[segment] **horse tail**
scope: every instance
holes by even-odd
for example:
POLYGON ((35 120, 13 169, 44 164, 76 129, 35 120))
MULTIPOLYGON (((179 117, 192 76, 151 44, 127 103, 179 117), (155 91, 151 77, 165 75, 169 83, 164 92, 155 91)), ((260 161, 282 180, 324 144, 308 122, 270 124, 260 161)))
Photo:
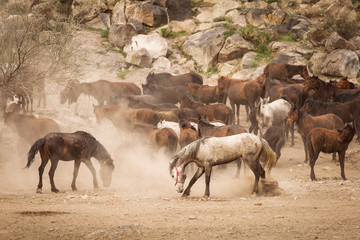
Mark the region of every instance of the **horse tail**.
POLYGON ((261 153, 260 153, 262 158, 261 161, 263 163, 263 167, 267 169, 266 170, 267 174, 270 174, 271 171, 274 166, 275 166, 276 162, 276 155, 266 140, 262 138, 260 138, 263 147, 262 148, 261 153))
POLYGON ((25 167, 25 168, 29 168, 32 163, 34 160, 35 155, 36 155, 40 148, 44 145, 45 141, 45 138, 41 138, 39 139, 33 144, 28 153, 28 161, 26 166, 25 167))

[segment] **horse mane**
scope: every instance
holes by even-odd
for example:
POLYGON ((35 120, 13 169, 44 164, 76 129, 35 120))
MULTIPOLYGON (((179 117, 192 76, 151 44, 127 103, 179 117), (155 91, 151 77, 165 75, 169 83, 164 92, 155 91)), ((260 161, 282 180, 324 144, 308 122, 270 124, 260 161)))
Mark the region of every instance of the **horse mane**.
POLYGON ((195 159, 197 155, 197 153, 201 144, 202 143, 203 143, 205 138, 209 138, 207 137, 199 139, 198 139, 184 147, 179 151, 172 157, 172 162, 170 163, 169 170, 170 176, 172 172, 172 170, 181 156, 186 155, 188 156, 185 156, 189 159, 195 159))
POLYGON ((102 160, 107 162, 107 161, 111 160, 111 156, 110 155, 103 145, 94 137, 89 133, 87 132, 82 131, 78 131, 74 134, 80 135, 89 147, 84 149, 89 149, 88 152, 90 156, 93 156, 99 160, 97 161, 101 161, 102 160))

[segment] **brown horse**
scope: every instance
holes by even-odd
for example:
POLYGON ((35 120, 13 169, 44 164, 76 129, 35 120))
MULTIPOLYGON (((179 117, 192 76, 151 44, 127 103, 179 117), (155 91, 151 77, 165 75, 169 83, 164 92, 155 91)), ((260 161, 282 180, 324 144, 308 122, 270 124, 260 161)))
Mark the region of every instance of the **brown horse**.
MULTIPOLYGON (((251 109, 255 108, 255 103, 258 99, 264 95, 264 89, 258 81, 246 80, 234 79, 223 76, 218 79, 218 90, 220 94, 224 94, 224 99, 223 103, 226 103, 226 97, 229 98, 230 104, 232 108, 234 115, 232 122, 235 124, 235 112, 236 114, 236 124, 239 124, 239 109, 241 104, 247 106, 251 109), (235 108, 236 105, 236 110, 235 108)), ((247 112, 248 114, 248 109, 247 112)))
POLYGON ((175 76, 169 73, 157 73, 159 74, 153 73, 149 73, 149 74, 146 79, 146 83, 165 87, 174 86, 179 86, 179 85, 183 86, 187 83, 192 83, 201 85, 203 84, 203 80, 202 76, 194 72, 190 72, 188 73, 175 76))
POLYGON ((146 94, 154 96, 160 103, 170 103, 175 104, 179 102, 181 98, 184 94, 191 95, 191 91, 185 86, 175 86, 163 87, 151 84, 142 84, 143 93, 146 94))
POLYGON ((170 128, 159 128, 161 129, 155 128, 150 134, 150 138, 153 144, 159 149, 164 149, 167 154, 173 154, 176 152, 178 144, 178 137, 174 130, 170 128))
POLYGON ((338 82, 336 84, 339 88, 344 89, 360 89, 360 85, 356 85, 348 80, 348 77, 347 76, 345 77, 340 78, 338 82))
POLYGON ((222 102, 224 97, 223 94, 218 94, 217 86, 204 85, 200 85, 191 83, 188 83, 184 85, 189 88, 192 93, 192 95, 198 99, 201 102, 206 104, 219 102, 220 103, 222 102))
MULTIPOLYGON (((305 145, 307 135, 312 129, 316 127, 320 127, 328 129, 342 129, 344 126, 343 121, 339 117, 332 113, 326 114, 319 116, 313 116, 299 109, 295 105, 290 111, 286 121, 288 125, 296 122, 298 127, 298 131, 300 134, 304 145, 305 155, 305 163, 308 159, 307 149, 305 145)), ((333 159, 336 157, 333 155, 333 159)))
POLYGON ((269 63, 265 68, 264 70, 264 74, 269 75, 271 75, 273 78, 281 80, 285 80, 289 79, 298 74, 305 79, 309 77, 309 72, 308 74, 307 66, 301 65, 295 65, 276 63, 269 63))
POLYGON ((216 104, 206 105, 202 103, 193 100, 190 96, 186 95, 185 95, 181 98, 180 103, 180 108, 190 108, 194 110, 198 115, 199 116, 205 115, 208 117, 209 121, 214 121, 218 120, 226 124, 230 124, 232 123, 233 113, 231 109, 224 104, 220 103, 216 104))
POLYGON ((323 128, 315 128, 310 131, 306 139, 306 145, 309 161, 310 159, 311 175, 310 173, 311 180, 316 181, 314 170, 314 166, 320 152, 331 153, 338 153, 341 170, 341 177, 346 180, 344 169, 345 153, 349 145, 352 140, 355 133, 355 130, 351 124, 347 124, 342 130, 331 130, 323 128))
POLYGON ((39 183, 36 192, 41 193, 43 184, 42 181, 42 177, 44 169, 50 158, 51 166, 49 172, 51 187, 51 192, 59 192, 54 183, 54 174, 58 164, 59 160, 68 161, 74 160, 74 169, 71 187, 73 191, 77 190, 76 185, 76 180, 81 162, 84 162, 91 172, 93 177, 93 182, 94 188, 98 188, 98 184, 95 170, 91 162, 92 157, 96 158, 100 163, 101 168, 100 173, 104 186, 106 187, 110 186, 112 174, 114 167, 113 161, 110 155, 101 143, 96 140, 91 134, 82 131, 78 131, 73 133, 49 133, 42 138, 39 139, 33 144, 28 153, 28 160, 26 168, 29 168, 32 163, 37 152, 40 152, 41 160, 41 164, 39 168, 39 183))
POLYGON ((91 82, 79 83, 75 81, 69 82, 67 86, 60 93, 60 103, 64 104, 67 100, 69 104, 76 102, 79 96, 82 94, 93 96, 101 105, 106 104, 112 103, 115 98, 121 97, 125 97, 129 95, 141 95, 141 90, 136 84, 129 82, 112 82, 105 80, 97 80, 99 81, 91 82))
POLYGON ((349 123, 354 122, 354 127, 358 136, 357 139, 359 142, 360 138, 360 100, 354 100, 347 102, 343 103, 339 103, 335 102, 334 103, 330 103, 308 99, 307 99, 301 109, 306 112, 314 116, 317 116, 329 113, 332 113, 338 116, 345 123, 349 123))
POLYGON ((282 126, 270 126, 266 131, 262 137, 267 141, 272 149, 276 154, 276 162, 277 162, 281 155, 281 149, 284 145, 285 141, 285 134, 284 127, 282 126))
POLYGON ((180 133, 179 143, 181 148, 182 148, 194 141, 198 139, 199 137, 197 130, 191 125, 189 121, 185 119, 181 119, 179 123, 180 133))
POLYGON ((94 113, 96 117, 97 122, 100 124, 103 119, 105 118, 109 119, 118 130, 127 128, 132 126, 137 123, 149 124, 155 127, 159 121, 159 118, 156 112, 150 109, 138 109, 124 108, 119 106, 93 105, 94 109, 94 113))
POLYGON ((296 103, 298 96, 302 93, 303 89, 303 84, 284 84, 280 82, 278 82, 272 79, 272 78, 269 74, 264 82, 264 94, 265 98, 269 97, 270 98, 269 102, 272 102, 278 99, 283 98, 294 104, 296 103))
POLYGON ((19 109, 17 109, 12 112, 5 113, 4 118, 4 123, 9 126, 12 130, 16 131, 19 136, 24 139, 27 143, 32 144, 36 140, 42 136, 50 132, 56 131, 60 131, 60 127, 53 119, 45 118, 37 118, 33 116, 24 115, 18 113, 19 109))

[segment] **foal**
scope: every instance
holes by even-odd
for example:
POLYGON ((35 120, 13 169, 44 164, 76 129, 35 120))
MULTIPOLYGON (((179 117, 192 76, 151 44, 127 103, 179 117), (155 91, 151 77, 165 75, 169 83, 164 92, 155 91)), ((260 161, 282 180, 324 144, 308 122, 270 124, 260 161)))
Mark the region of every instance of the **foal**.
POLYGON ((338 153, 340 163, 342 180, 346 180, 344 169, 344 165, 345 153, 347 149, 349 144, 352 140, 354 136, 355 132, 354 128, 351 124, 347 124, 342 130, 332 130, 321 128, 315 128, 311 130, 307 136, 306 141, 306 145, 309 161, 310 159, 311 175, 310 173, 311 180, 316 181, 314 170, 314 166, 320 152, 331 153, 338 153))

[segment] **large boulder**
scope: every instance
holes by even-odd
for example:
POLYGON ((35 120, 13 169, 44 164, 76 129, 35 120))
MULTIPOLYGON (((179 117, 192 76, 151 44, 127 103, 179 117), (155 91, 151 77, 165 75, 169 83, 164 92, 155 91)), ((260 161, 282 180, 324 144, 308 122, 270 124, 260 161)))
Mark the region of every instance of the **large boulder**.
POLYGON ((191 14, 192 6, 191 0, 166 0, 166 6, 170 21, 182 21, 186 19, 191 18, 191 14))
POLYGON ((330 52, 337 49, 342 49, 355 50, 356 48, 354 44, 340 36, 337 32, 333 32, 326 40, 325 45, 326 50, 330 52))
POLYGON ((256 26, 266 25, 271 24, 271 25, 280 26, 283 22, 285 20, 286 14, 282 9, 275 5, 266 5, 264 8, 256 7, 249 11, 246 15, 246 19, 248 23, 256 26))
POLYGON ((197 28, 195 21, 192 19, 187 19, 189 20, 181 21, 171 21, 170 26, 173 32, 180 32, 184 31, 188 33, 192 33, 195 32, 196 26, 197 28))
POLYGON ((125 51, 128 55, 129 54, 142 48, 145 48, 149 53, 151 57, 151 58, 156 59, 160 57, 161 56, 166 56, 168 49, 168 44, 166 40, 157 33, 153 33, 155 34, 145 35, 141 34, 133 37, 131 43, 126 45, 124 48, 124 53, 125 51))
POLYGON ((293 16, 295 17, 290 17, 285 19, 284 23, 280 26, 279 26, 277 30, 279 34, 295 33, 297 38, 299 39, 303 39, 304 34, 308 31, 309 28, 312 24, 309 19, 303 16, 293 16))
POLYGON ((307 61, 302 55, 297 53, 284 51, 279 51, 273 59, 272 62, 277 63, 284 63, 294 65, 307 65, 307 61))
POLYGON ((227 1, 217 1, 212 7, 213 16, 214 18, 218 17, 222 17, 223 16, 230 10, 235 9, 241 6, 239 2, 237 1, 229 0, 225 0, 227 1))
POLYGON ((224 31, 225 33, 225 28, 219 27, 204 32, 200 32, 190 36, 188 40, 183 44, 183 51, 187 54, 193 57, 193 58, 201 69, 204 71, 206 71, 216 63, 217 61, 218 54, 222 47, 225 40, 224 31))
POLYGON ((319 52, 314 53, 312 57, 310 58, 309 63, 309 69, 311 69, 312 73, 312 74, 316 75, 320 75, 321 73, 322 68, 322 64, 323 64, 328 54, 327 53, 322 51, 317 51, 319 52))
POLYGON ((236 27, 245 27, 247 25, 246 20, 246 19, 245 15, 240 14, 240 13, 237 9, 233 9, 235 10, 232 10, 225 15, 225 17, 227 17, 231 19, 233 23, 236 27))
POLYGON ((105 0, 73 0, 71 10, 72 8, 72 15, 75 21, 76 20, 82 22, 86 22, 91 20, 95 18, 101 13, 105 12, 108 10, 107 1, 105 0))
POLYGON ((137 66, 141 68, 147 68, 151 67, 152 61, 152 59, 149 53, 145 48, 142 48, 140 49, 130 53, 126 56, 125 61, 130 64, 137 66))
POLYGON ((356 50, 360 50, 360 36, 354 36, 356 37, 352 37, 352 38, 348 40, 353 44, 354 44, 354 45, 356 49, 356 50))
POLYGON ((326 75, 340 77, 347 76, 350 78, 355 78, 357 75, 360 69, 359 58, 355 52, 350 50, 340 49, 338 49, 328 54, 322 66, 322 68, 321 73, 326 75))
POLYGON ((145 2, 143 3, 130 5, 126 7, 126 15, 127 19, 134 19, 145 25, 152 27, 154 27, 158 26, 167 22, 167 17, 165 9, 165 7, 161 5, 157 5, 156 2, 145 2))
POLYGON ((309 58, 314 54, 314 51, 304 47, 298 45, 298 43, 294 42, 276 42, 274 41, 269 44, 273 52, 291 52, 299 54, 308 59, 309 58))
POLYGON ((255 49, 253 43, 247 41, 239 34, 234 34, 226 39, 225 43, 218 56, 218 61, 220 62, 224 62, 232 60, 237 58, 241 58, 244 54, 255 49))
POLYGON ((85 23, 85 25, 90 27, 93 28, 105 30, 110 29, 110 18, 109 14, 105 13, 100 13, 97 17, 88 22, 85 23))
POLYGON ((313 46, 317 47, 324 46, 327 38, 330 34, 325 30, 321 28, 315 28, 317 29, 312 29, 305 33, 304 38, 306 40, 310 42, 313 46))
POLYGON ((350 0, 345 0, 347 1, 336 2, 332 4, 327 8, 324 11, 324 15, 331 18, 339 20, 340 19, 344 21, 352 22, 356 22, 357 20, 357 13, 353 6, 353 5, 350 0))
POLYGON ((119 48, 122 48, 127 44, 131 43, 132 37, 137 35, 137 32, 133 24, 125 23, 121 23, 123 24, 113 24, 110 29, 108 38, 110 43, 119 48))

